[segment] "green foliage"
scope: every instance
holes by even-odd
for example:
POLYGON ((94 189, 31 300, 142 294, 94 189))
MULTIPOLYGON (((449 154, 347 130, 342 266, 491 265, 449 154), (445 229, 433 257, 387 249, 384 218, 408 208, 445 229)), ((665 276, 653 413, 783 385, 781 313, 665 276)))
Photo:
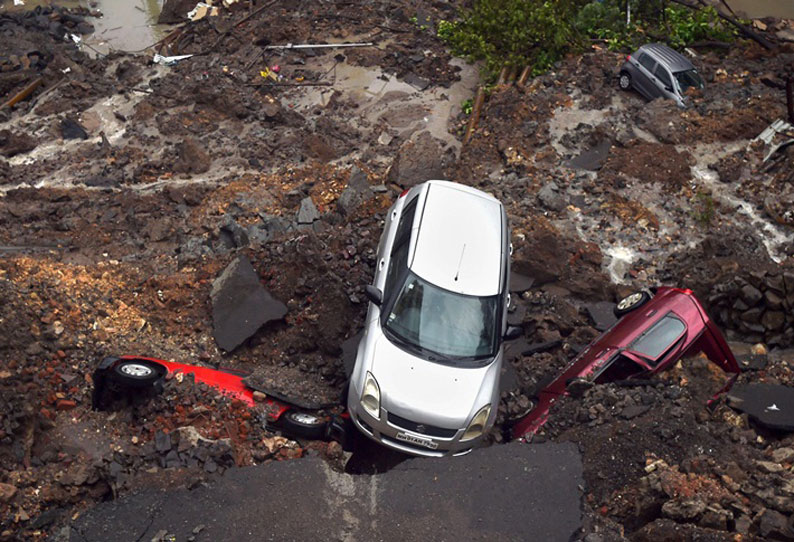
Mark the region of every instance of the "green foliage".
POLYGON ((714 40, 730 42, 737 36, 737 30, 719 17, 715 8, 711 6, 698 10, 693 10, 677 5, 672 5, 665 8, 665 17, 667 30, 666 39, 671 46, 681 48, 698 41, 714 40))
POLYGON ((582 7, 575 19, 574 26, 579 33, 588 37, 606 40, 609 49, 616 50, 631 48, 633 35, 636 31, 634 25, 626 26, 626 15, 615 2, 592 2, 582 7))
POLYGON ((642 44, 653 41, 666 41, 673 47, 679 49, 697 41, 709 40, 732 41, 737 34, 733 27, 721 20, 713 7, 694 10, 662 0, 631 0, 631 23, 626 25, 626 0, 608 0, 587 2, 587 0, 475 0, 470 8, 462 10, 458 21, 439 21, 437 35, 450 46, 453 53, 473 61, 484 60, 486 80, 492 82, 503 67, 522 68, 529 65, 534 76, 546 71, 567 52, 581 48, 588 39, 602 39, 611 50, 630 51, 642 44))
POLYGON ((448 43, 454 53, 472 61, 484 60, 486 74, 492 80, 504 66, 520 68, 529 64, 537 74, 546 70, 566 52, 575 37, 570 23, 580 3, 575 0, 476 0, 471 8, 463 11, 461 19, 454 23, 440 21, 437 34, 448 43))
POLYGON ((693 205, 693 209, 692 213, 693 217, 701 226, 706 227, 711 226, 716 214, 716 208, 714 200, 710 193, 702 191, 698 191, 695 195, 693 205))
POLYGON ((473 103, 472 99, 466 99, 461 103, 461 107, 462 111, 466 116, 471 115, 473 108, 473 103))

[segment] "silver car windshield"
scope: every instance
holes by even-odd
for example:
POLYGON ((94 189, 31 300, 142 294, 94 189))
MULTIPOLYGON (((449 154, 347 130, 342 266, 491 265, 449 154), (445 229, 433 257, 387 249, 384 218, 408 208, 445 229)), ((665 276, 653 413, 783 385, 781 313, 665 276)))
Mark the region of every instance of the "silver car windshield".
POLYGON ((495 352, 498 296, 479 297, 457 294, 430 284, 410 271, 383 327, 400 339, 430 354, 438 354, 450 360, 459 359, 475 359, 493 356, 495 352))
POLYGON ((683 71, 673 73, 679 85, 681 92, 685 92, 688 88, 692 87, 700 89, 704 87, 703 81, 695 69, 683 71))

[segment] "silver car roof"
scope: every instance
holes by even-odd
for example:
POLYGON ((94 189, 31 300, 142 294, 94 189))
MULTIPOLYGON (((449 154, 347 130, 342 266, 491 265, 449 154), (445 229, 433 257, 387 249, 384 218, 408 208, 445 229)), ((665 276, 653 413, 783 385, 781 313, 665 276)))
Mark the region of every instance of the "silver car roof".
POLYGON ((641 46, 638 52, 648 52, 658 61, 662 63, 673 73, 683 71, 695 69, 693 65, 686 57, 667 46, 659 43, 652 43, 641 46))
POLYGON ((428 181, 421 217, 416 217, 413 228, 419 228, 415 242, 410 268, 416 274, 435 285, 448 290, 467 295, 480 296, 490 296, 499 294, 504 243, 503 238, 502 204, 496 199, 477 189, 446 181, 428 181))

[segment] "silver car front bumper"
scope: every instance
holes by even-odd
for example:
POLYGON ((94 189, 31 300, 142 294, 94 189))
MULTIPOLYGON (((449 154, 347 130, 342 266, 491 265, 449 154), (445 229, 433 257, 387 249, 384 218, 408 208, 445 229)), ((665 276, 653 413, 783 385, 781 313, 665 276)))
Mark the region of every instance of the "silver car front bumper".
POLYGON ((348 405, 350 416, 357 428, 364 434, 373 440, 389 448, 412 455, 427 457, 439 457, 464 455, 468 453, 478 444, 482 437, 462 442, 460 440, 466 428, 461 428, 450 438, 442 438, 438 436, 429 435, 401 427, 389 421, 389 413, 382 406, 380 419, 376 419, 360 407, 359 403, 351 398, 348 405))

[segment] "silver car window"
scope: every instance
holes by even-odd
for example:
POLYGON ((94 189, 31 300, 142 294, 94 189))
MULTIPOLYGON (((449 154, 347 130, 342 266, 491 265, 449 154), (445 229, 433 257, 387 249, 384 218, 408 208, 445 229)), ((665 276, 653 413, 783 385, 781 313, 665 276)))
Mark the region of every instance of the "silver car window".
POLYGON ((657 64, 655 60, 647 54, 639 54, 638 62, 644 67, 651 73, 653 73, 655 68, 657 64))
POLYGON ((681 92, 685 92, 689 87, 699 88, 703 88, 704 84, 702 79, 696 70, 692 69, 674 73, 675 78, 678 82, 681 92))
POLYGON ((453 358, 480 358, 492 356, 495 352, 498 296, 480 297, 463 295, 448 291, 430 284, 410 271, 385 323, 385 327, 391 332, 422 350, 453 358))
POLYGON ((672 81, 670 76, 667 70, 661 65, 657 65, 657 66, 654 72, 656 76, 661 82, 665 87, 672 88, 672 81))
POLYGON ((647 357, 652 360, 656 360, 660 356, 679 338, 686 328, 685 324, 679 319, 669 314, 660 320, 630 345, 630 349, 647 357))

